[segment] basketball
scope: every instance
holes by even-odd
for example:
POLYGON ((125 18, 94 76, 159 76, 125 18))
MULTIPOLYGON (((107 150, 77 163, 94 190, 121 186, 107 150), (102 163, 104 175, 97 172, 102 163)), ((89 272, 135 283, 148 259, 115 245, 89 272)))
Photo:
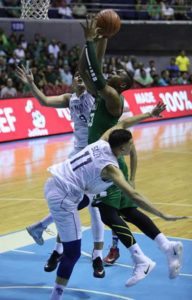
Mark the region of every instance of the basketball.
POLYGON ((121 25, 121 21, 119 16, 114 10, 110 9, 103 9, 105 10, 101 10, 96 16, 96 26, 100 28, 99 33, 104 36, 109 38, 116 34, 120 29, 121 25))

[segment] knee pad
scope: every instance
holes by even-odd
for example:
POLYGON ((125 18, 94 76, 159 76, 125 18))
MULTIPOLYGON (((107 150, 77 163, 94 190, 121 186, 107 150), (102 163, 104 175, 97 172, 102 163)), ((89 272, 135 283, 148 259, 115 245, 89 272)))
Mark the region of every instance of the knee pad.
POLYGON ((64 254, 62 258, 61 259, 57 272, 57 276, 68 280, 70 277, 74 266, 80 257, 81 253, 81 240, 75 240, 77 241, 68 242, 64 242, 63 244, 64 250, 64 254))
POLYGON ((76 259, 76 261, 80 258, 81 252, 81 238, 80 240, 76 240, 71 242, 63 242, 64 254, 66 256, 70 259, 75 261, 76 259))

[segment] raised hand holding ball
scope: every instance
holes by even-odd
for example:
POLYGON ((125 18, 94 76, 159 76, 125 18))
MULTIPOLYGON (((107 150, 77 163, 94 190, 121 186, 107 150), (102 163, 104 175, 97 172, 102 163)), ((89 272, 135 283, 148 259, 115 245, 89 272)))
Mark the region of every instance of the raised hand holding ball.
POLYGON ((121 21, 119 16, 114 10, 110 9, 103 9, 105 10, 101 10, 95 17, 96 21, 96 27, 99 28, 98 33, 105 37, 109 38, 116 34, 120 29, 121 25, 121 21))

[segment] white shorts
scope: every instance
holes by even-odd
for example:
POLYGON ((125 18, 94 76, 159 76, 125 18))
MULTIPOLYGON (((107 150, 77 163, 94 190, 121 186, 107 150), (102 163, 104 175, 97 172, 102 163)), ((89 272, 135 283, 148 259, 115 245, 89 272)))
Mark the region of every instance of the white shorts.
POLYGON ((68 196, 67 192, 63 189, 59 188, 55 181, 54 177, 49 178, 45 184, 44 191, 45 195, 49 208, 51 214, 53 218, 57 228, 60 238, 62 242, 68 242, 76 240, 81 239, 82 235, 81 228, 81 224, 79 214, 77 208, 78 204, 71 201, 71 197, 66 197, 68 196))

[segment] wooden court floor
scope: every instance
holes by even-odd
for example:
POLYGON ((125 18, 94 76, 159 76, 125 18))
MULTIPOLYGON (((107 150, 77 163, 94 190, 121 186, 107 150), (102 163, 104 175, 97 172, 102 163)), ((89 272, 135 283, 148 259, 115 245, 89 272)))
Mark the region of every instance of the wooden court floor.
MULTIPOLYGON (((158 208, 167 213, 178 215, 192 216, 192 126, 192 117, 173 120, 156 122, 135 126, 132 130, 138 154, 138 166, 136 178, 136 186, 137 190, 150 199, 158 208)), ((18 142, 4 143, 0 144, 0 180, 1 184, 0 197, 0 234, 6 234, 23 229, 30 224, 37 221, 46 215, 48 212, 47 206, 43 195, 43 187, 45 180, 50 176, 46 170, 48 166, 54 163, 59 162, 66 158, 68 154, 72 149, 73 141, 73 134, 41 138, 18 142)), ((187 238, 192 239, 192 219, 188 219, 175 222, 167 222, 154 216, 151 216, 162 231, 169 236, 187 238)), ((90 225, 90 218, 86 208, 81 213, 82 225, 90 225)), ((130 226, 133 231, 140 232, 137 228, 130 226)))

